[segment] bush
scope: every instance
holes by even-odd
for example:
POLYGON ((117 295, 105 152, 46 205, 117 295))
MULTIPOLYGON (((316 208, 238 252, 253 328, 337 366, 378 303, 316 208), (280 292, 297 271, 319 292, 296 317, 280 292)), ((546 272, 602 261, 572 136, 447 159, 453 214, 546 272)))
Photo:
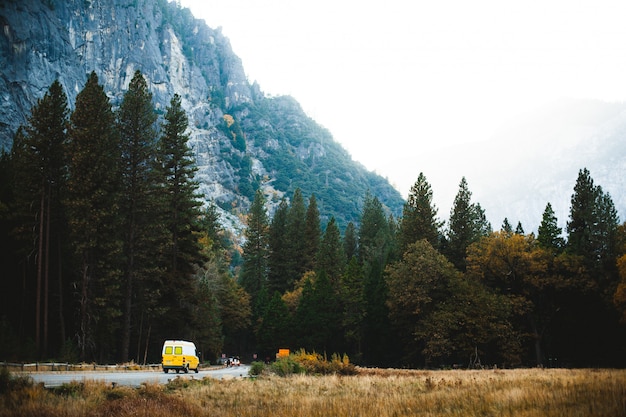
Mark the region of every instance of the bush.
POLYGON ((255 362, 252 362, 249 374, 255 376, 261 375, 265 370, 265 364, 262 362, 257 362, 259 361, 255 362))
POLYGON ((33 386, 33 381, 31 377, 25 376, 13 376, 5 366, 0 369, 0 394, 6 393, 10 391, 16 391, 20 390, 24 388, 33 386))
POLYGON ((356 369, 354 365, 350 363, 349 358, 345 353, 342 357, 336 353, 331 356, 330 362, 326 356, 313 352, 308 354, 305 350, 301 350, 285 358, 281 358, 272 364, 271 371, 279 375, 284 376, 292 374, 326 375, 331 374, 348 375, 352 375, 356 374, 356 369))
POLYGON ((290 355, 289 357, 281 358, 274 362, 271 366, 271 371, 276 374, 282 376, 286 376, 294 374, 302 374, 306 373, 305 368, 290 355))

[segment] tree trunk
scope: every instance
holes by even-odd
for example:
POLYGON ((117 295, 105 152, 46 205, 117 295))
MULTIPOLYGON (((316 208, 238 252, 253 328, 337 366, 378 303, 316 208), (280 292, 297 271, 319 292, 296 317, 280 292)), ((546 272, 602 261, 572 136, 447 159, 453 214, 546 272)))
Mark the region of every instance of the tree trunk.
POLYGON ((46 220, 45 242, 44 251, 45 256, 44 257, 44 297, 43 320, 43 352, 46 357, 48 354, 48 326, 49 294, 49 277, 50 231, 51 203, 50 205, 50 190, 48 187, 47 193, 46 220))
POLYGON ((146 343, 144 353, 143 361, 143 365, 146 365, 149 342, 151 330, 151 325, 149 325, 149 326, 146 339, 146 343))
MULTIPOLYGON (((132 213, 129 226, 128 245, 128 258, 126 272, 126 285, 124 299, 124 318, 122 334, 122 341, 121 358, 122 362, 127 362, 129 357, 131 332, 132 294, 134 268, 134 240, 135 232, 134 216, 132 213)), ((134 203, 132 209, 134 212, 134 203)))
POLYGON ((40 208, 38 213, 39 217, 38 236, 37 263, 36 281, 35 324, 35 340, 36 350, 38 357, 41 355, 41 300, 42 271, 43 261, 42 257, 43 251, 43 241, 44 219, 44 213, 45 197, 42 189, 40 200, 40 208))
POLYGON ((62 257, 62 253, 60 239, 57 235, 57 239, 58 277, 59 304, 59 315, 60 331, 61 341, 63 344, 66 340, 66 332, 64 320, 64 296, 63 292, 64 292, 62 276, 62 263, 61 261, 62 257))
POLYGON ((79 339, 81 354, 81 360, 85 361, 86 357, 86 349, 88 326, 88 305, 87 307, 88 299, 88 265, 86 261, 87 260, 83 260, 83 265, 81 289, 80 308, 80 330, 79 339))
POLYGON ((138 364, 140 360, 141 350, 141 341, 143 330, 143 323, 144 313, 142 309, 141 316, 139 325, 139 329, 137 337, 137 351, 136 358, 138 364))

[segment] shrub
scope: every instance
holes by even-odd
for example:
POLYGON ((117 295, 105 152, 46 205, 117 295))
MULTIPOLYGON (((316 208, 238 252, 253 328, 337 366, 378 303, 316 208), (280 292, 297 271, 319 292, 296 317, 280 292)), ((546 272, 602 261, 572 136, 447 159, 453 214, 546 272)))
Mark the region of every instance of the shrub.
POLYGON ((253 362, 251 363, 251 367, 249 373, 251 375, 256 376, 260 375, 264 372, 265 368, 265 363, 261 362, 256 361, 258 362, 253 362))
POLYGON ((346 354, 342 356, 336 353, 331 356, 330 362, 326 356, 315 352, 309 353, 304 350, 301 350, 285 358, 281 358, 272 364, 271 369, 274 373, 283 376, 294 374, 325 375, 331 374, 348 375, 352 375, 356 374, 356 369, 354 365, 350 363, 349 358, 346 354))
POLYGON ((306 373, 306 369, 297 361, 291 355, 288 357, 281 358, 271 364, 271 371, 276 374, 282 376, 286 376, 294 374, 302 374, 306 373))
POLYGON ((75 398, 82 397, 85 390, 85 383, 77 381, 70 381, 72 382, 65 383, 58 387, 52 388, 51 392, 61 396, 70 397, 75 398))
POLYGON ((33 379, 27 376, 13 376, 5 366, 0 369, 0 395, 9 392, 10 390, 17 391, 27 387, 31 387, 33 384, 33 379))

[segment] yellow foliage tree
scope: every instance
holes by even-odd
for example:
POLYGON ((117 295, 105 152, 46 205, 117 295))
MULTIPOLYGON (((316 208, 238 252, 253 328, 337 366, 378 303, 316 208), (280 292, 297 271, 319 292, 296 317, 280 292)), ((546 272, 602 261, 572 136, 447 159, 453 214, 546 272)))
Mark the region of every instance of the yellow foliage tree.
POLYGON ((228 128, 229 128, 234 124, 234 120, 233 116, 229 115, 230 114, 225 114, 223 117, 223 118, 226 123, 228 128))
POLYGON ((617 258, 617 266, 620 279, 620 282, 617 287, 613 299, 614 305, 621 314, 620 321, 626 325, 626 222, 624 224, 618 227, 618 240, 620 243, 618 246, 618 250, 622 255, 617 258))

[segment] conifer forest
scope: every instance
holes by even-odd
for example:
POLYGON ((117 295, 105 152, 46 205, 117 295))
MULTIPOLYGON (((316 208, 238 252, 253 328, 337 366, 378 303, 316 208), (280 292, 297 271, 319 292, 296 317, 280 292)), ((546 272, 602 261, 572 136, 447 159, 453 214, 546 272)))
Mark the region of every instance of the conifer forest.
POLYGON ((536 233, 502 218, 502 225, 490 225, 480 203, 473 201, 469 183, 462 177, 449 216, 443 221, 433 202, 433 191, 425 175, 421 173, 412 187, 400 218, 393 217, 373 194, 362 195, 360 221, 339 225, 335 218, 321 219, 315 194, 304 195, 299 188, 269 211, 266 195, 258 189, 245 216, 245 239, 238 241, 222 226, 215 206, 199 195, 194 157, 188 145, 188 120, 179 96, 174 95, 167 110, 156 112, 143 75, 137 70, 118 108, 113 108, 95 73, 91 74, 71 109, 61 85, 56 81, 33 108, 29 120, 15 133, 12 150, 0 159, 0 253, 2 268, 0 283, 0 361, 49 360, 108 363, 159 363, 163 339, 193 340, 202 354, 201 360, 212 363, 224 353, 247 360, 274 358, 279 348, 349 355, 350 361, 363 366, 433 368, 459 366, 617 367, 626 365, 626 224, 621 224, 612 200, 584 166, 573 180, 569 216, 563 229, 548 201, 536 233))

